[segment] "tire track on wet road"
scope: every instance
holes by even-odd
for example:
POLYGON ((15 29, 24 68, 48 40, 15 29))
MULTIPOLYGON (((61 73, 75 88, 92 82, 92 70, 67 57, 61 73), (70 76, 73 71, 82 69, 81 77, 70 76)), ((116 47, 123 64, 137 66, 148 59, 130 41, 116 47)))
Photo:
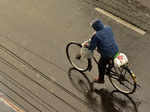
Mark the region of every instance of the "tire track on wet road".
POLYGON ((32 92, 32 91, 21 84, 19 83, 8 75, 8 74, 0 70, 0 76, 1 76, 6 80, 10 82, 10 83, 18 88, 23 92, 33 99, 41 105, 51 112, 52 111, 48 108, 47 107, 47 106, 54 110, 55 112, 59 112, 56 108, 46 102, 38 96, 32 92), (46 106, 42 104, 44 104, 48 105, 46 106), (38 101, 39 100, 41 101, 38 101))
POLYGON ((57 95, 52 91, 51 91, 42 85, 38 82, 31 78, 26 74, 19 69, 15 66, 6 60, 4 58, 0 57, 0 62, 7 65, 8 66, 21 74, 29 79, 33 82, 37 84, 39 86, 45 90, 49 93, 56 97, 57 98, 65 104, 72 108, 73 110, 77 112, 82 112, 76 108, 72 105, 59 96, 57 95))
MULTIPOLYGON (((60 88, 65 92, 71 96, 73 98, 78 99, 76 100, 80 101, 81 104, 87 106, 85 107, 89 108, 87 107, 88 103, 77 96, 73 93, 68 90, 64 87, 58 83, 50 77, 47 76, 43 73, 34 67, 24 60, 8 49, 2 45, 0 45, 0 49, 15 59, 19 62, 26 66, 28 68, 41 75, 42 77, 56 85, 56 86, 60 88)), ((23 75, 28 78, 35 83, 50 93, 62 101, 69 106, 74 110, 80 112, 82 111, 78 109, 62 98, 57 95, 53 92, 48 89, 36 81, 34 80, 25 73, 20 70, 15 66, 9 62, 5 59, 1 57, 0 58, 1 62, 2 62, 11 68, 17 71, 23 75)))
MULTIPOLYGON (((10 90, 22 99, 29 104, 39 112, 42 112, 40 109, 31 103, 21 95, 19 94, 7 85, 5 83, 1 81, 0 80, 0 84, 4 86, 5 87, 10 90)), ((3 87, 1 86, 0 86, 1 88, 3 87)))
MULTIPOLYGON (((56 82, 53 78, 49 77, 36 68, 31 65, 31 64, 27 62, 23 59, 18 56, 13 52, 1 44, 0 45, 0 49, 3 49, 5 51, 10 55, 20 62, 25 65, 29 68, 38 73, 43 77, 48 80, 52 82, 62 89, 69 94, 77 99, 83 103, 87 105, 88 104, 87 102, 76 95, 60 84, 56 82)), ((30 53, 41 59, 50 64, 54 66, 64 72, 68 74, 68 72, 66 71, 61 67, 57 65, 49 60, 48 60, 32 51, 22 46, 18 43, 6 37, 6 39, 12 42, 19 47, 20 47, 24 49, 30 53)))

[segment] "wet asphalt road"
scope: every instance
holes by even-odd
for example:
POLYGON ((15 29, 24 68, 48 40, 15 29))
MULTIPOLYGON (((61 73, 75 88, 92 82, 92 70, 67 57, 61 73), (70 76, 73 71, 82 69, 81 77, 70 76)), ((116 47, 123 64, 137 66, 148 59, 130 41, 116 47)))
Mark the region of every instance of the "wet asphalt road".
MULTIPOLYGON (((2 97, 6 97, 11 102, 18 106, 20 109, 26 112, 94 112, 92 111, 101 112, 122 112, 121 109, 126 112, 149 112, 150 98, 149 93, 150 89, 149 86, 150 82, 149 67, 150 59, 149 61, 150 42, 149 33, 143 36, 130 29, 99 13, 94 9, 95 7, 82 1, 72 0, 47 0, 43 1, 35 0, 12 0, 14 1, 6 0, 0 0, 0 46, 1 51, 0 54, 0 89, 3 94, 2 97), (68 69, 71 67, 66 57, 65 50, 66 45, 71 41, 83 42, 85 40, 89 38, 93 31, 89 26, 89 23, 95 18, 100 18, 106 24, 112 26, 115 35, 121 51, 127 54, 133 70, 137 76, 138 83, 142 86, 132 95, 128 96, 116 92, 112 92, 114 89, 106 78, 106 83, 97 87, 99 89, 92 100, 85 98, 85 96, 74 88, 68 77, 68 69), (126 103, 119 103, 124 102, 126 103)), ((96 77, 97 73, 96 64, 91 73, 86 73, 90 79, 96 77)))
POLYGON ((144 0, 139 1, 145 6, 149 8, 150 8, 150 4, 149 6, 150 2, 150 1, 144 0))

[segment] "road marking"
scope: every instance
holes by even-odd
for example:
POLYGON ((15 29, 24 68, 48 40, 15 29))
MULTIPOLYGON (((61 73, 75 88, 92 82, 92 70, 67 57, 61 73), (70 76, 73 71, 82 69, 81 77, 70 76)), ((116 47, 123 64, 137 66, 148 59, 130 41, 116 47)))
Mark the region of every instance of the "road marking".
POLYGON ((50 75, 50 79, 55 82, 57 82, 55 78, 51 76, 50 75))
POLYGON ((1 102, 2 101, 7 105, 17 112, 25 112, 19 108, 8 100, 4 98, 1 96, 0 97, 1 102))
POLYGON ((111 18, 117 22, 135 31, 142 35, 145 35, 147 33, 145 31, 127 22, 118 17, 115 16, 108 12, 104 10, 99 8, 95 8, 95 10, 111 18))

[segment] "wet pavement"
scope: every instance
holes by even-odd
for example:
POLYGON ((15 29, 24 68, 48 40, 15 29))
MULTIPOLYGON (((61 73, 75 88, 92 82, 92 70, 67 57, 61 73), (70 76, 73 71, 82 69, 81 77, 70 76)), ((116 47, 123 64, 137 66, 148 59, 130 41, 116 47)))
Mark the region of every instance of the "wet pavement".
POLYGON ((150 1, 146 0, 140 0, 139 3, 140 1, 142 5, 143 4, 145 7, 150 8, 150 4, 149 6, 150 2, 150 1))
POLYGON ((150 8, 149 4, 150 4, 148 0, 82 0, 80 1, 84 1, 90 4, 93 4, 94 6, 99 7, 106 10, 107 11, 131 23, 132 24, 136 25, 136 26, 145 30, 148 31, 150 30, 150 8))
MULTIPOLYGON (((132 30, 120 24, 108 17, 96 11, 93 5, 83 1, 71 0, 49 0, 42 1, 32 0, 16 0, 12 1, 8 0, 0 0, 0 16, 1 14, 0 23, 0 52, 0 90, 8 101, 12 103, 25 112, 96 112, 123 112, 121 111, 130 112, 149 112, 150 99, 149 94, 150 89, 149 88, 150 81, 149 72, 150 72, 149 67, 150 62, 149 57, 150 42, 149 33, 147 33, 143 36, 132 30), (95 18, 99 18, 106 24, 112 26, 115 35, 121 51, 125 52, 128 56, 130 63, 132 64, 131 67, 137 76, 138 84, 142 85, 134 94, 128 96, 121 93, 115 92, 113 88, 106 77, 106 83, 103 85, 97 85, 97 91, 91 96, 85 97, 82 91, 73 86, 68 76, 68 69, 71 67, 66 57, 65 50, 66 45, 71 41, 82 42, 90 37, 93 31, 89 26, 89 23, 95 18)), ((93 71, 84 73, 88 76, 89 80, 93 79, 97 74, 97 66, 94 64, 93 71)), ((77 76, 75 77, 85 79, 80 73, 74 71, 77 76)), ((0 112, 3 111, 2 107, 7 110, 2 102, 0 106, 0 112)))

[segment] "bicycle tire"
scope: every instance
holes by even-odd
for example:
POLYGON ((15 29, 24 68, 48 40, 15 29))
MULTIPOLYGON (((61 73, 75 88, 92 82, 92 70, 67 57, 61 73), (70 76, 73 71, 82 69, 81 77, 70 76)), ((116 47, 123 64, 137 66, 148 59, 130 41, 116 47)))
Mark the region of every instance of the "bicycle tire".
POLYGON ((68 52, 74 48, 71 49, 71 47, 75 46, 76 47, 77 47, 78 52, 74 51, 75 52, 75 56, 79 55, 80 54, 80 50, 82 46, 80 43, 73 42, 69 42, 71 43, 67 44, 66 49, 66 54, 69 61, 71 65, 77 69, 78 70, 84 72, 88 70, 90 66, 90 64, 88 63, 90 63, 88 59, 84 59, 84 61, 81 56, 81 58, 81 59, 80 59, 73 60, 71 56, 71 54, 72 53, 68 52), (82 61, 82 63, 81 63, 81 60, 82 59, 83 63, 82 61), (75 62, 76 61, 78 62, 75 62))
MULTIPOLYGON (((132 72, 128 67, 121 67, 122 71, 119 71, 123 73, 117 73, 116 70, 111 70, 109 77, 109 79, 114 88, 123 93, 127 94, 131 94, 135 92, 136 88, 136 78, 134 74, 132 72), (129 86, 130 85, 133 87, 131 89, 124 84, 124 82, 129 82, 129 86), (122 85, 126 88, 129 90, 127 90, 125 89, 120 86, 121 85, 122 85), (124 77, 129 77, 130 80, 129 80, 124 77), (119 78, 118 79, 114 78, 117 77, 117 74, 119 78), (115 79, 117 83, 114 82, 115 79), (125 74, 123 74, 124 71, 125 74), (121 79, 121 76, 123 78, 121 79), (132 82, 133 83, 130 82, 131 80, 132 82), (120 81, 122 80, 123 80, 124 81, 120 81)), ((115 69, 115 67, 112 68, 115 69)))

